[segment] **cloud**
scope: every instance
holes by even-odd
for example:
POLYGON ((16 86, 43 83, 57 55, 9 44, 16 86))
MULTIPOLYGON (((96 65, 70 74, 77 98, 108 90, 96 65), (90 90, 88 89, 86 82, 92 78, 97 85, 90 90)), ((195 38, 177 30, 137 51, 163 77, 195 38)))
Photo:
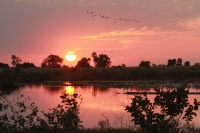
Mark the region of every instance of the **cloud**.
MULTIPOLYGON (((80 38, 90 39, 97 40, 116 40, 115 36, 116 37, 125 36, 139 36, 150 35, 154 35, 155 33, 154 34, 153 30, 147 30, 146 27, 144 27, 142 28, 138 30, 137 30, 133 28, 131 28, 127 30, 120 30, 109 32, 99 33, 98 35, 94 35, 81 37, 80 38)), ((154 29, 154 30, 158 30, 159 29, 154 29)))
POLYGON ((194 18, 187 20, 182 19, 178 21, 177 22, 177 26, 183 27, 183 28, 191 30, 199 30, 200 28, 200 17, 198 18, 194 18))
POLYGON ((200 30, 200 17, 196 18, 193 18, 188 20, 184 19, 180 19, 175 21, 175 25, 174 22, 170 27, 172 28, 165 29, 160 27, 156 27, 152 28, 145 26, 141 28, 138 29, 134 28, 129 28, 125 30, 119 30, 107 32, 105 32, 93 35, 78 37, 80 38, 94 40, 98 40, 105 41, 103 40, 110 41, 118 41, 119 43, 127 45, 135 43, 161 43, 165 40, 162 39, 172 39, 195 40, 199 40, 200 33, 199 28, 200 30))
POLYGON ((149 43, 160 43, 151 38, 153 37, 156 38, 156 37, 160 37, 160 38, 171 35, 171 34, 175 34, 175 33, 171 31, 163 30, 157 27, 151 29, 146 27, 143 27, 139 29, 132 28, 125 30, 120 30, 108 32, 100 33, 96 35, 94 35, 79 37, 80 38, 96 40, 104 40, 117 41, 122 44, 126 44, 127 45, 135 43, 140 43, 144 42, 149 43))

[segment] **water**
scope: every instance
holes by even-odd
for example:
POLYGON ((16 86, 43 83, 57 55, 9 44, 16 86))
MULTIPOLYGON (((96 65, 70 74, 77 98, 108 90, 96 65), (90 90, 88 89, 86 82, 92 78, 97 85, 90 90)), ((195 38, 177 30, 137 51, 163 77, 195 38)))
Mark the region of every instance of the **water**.
MULTIPOLYGON (((125 111, 125 106, 131 104, 131 98, 135 96, 123 94, 129 91, 136 92, 141 91, 154 92, 153 86, 148 89, 139 89, 138 86, 118 86, 112 87, 108 85, 100 85, 96 84, 94 85, 90 84, 82 87, 78 86, 62 86, 64 85, 45 83, 47 84, 29 85, 22 87, 18 90, 14 91, 9 95, 9 99, 15 99, 22 94, 26 97, 30 97, 31 101, 35 103, 38 107, 40 111, 48 112, 48 108, 55 108, 59 104, 61 104, 61 100, 60 96, 62 92, 69 94, 77 93, 83 97, 83 99, 80 110, 80 116, 82 121, 83 126, 91 128, 98 124, 97 122, 105 119, 105 117, 109 119, 111 126, 118 127, 126 127, 133 123, 130 122, 131 118, 130 114, 125 111)), ((200 127, 200 125, 198 122, 200 119, 200 111, 198 111, 197 116, 193 121, 195 126, 200 127)), ((189 95, 189 102, 192 103, 194 98, 197 98, 198 101, 200 101, 199 95, 189 95)), ((150 94, 152 95, 147 95, 152 102, 155 96, 155 95, 150 94)), ((190 92, 193 91, 195 93, 196 89, 190 88, 190 92)))

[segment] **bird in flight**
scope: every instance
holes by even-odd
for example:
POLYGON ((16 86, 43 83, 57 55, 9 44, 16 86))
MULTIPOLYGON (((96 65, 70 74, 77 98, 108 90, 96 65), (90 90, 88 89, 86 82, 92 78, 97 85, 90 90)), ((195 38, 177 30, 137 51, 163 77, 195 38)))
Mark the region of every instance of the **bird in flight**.
POLYGON ((102 18, 103 19, 112 19, 115 24, 117 21, 133 22, 137 23, 140 21, 135 19, 129 19, 131 18, 127 19, 129 18, 118 17, 120 18, 115 17, 115 15, 112 15, 112 17, 109 16, 104 14, 95 14, 94 11, 87 11, 87 14, 92 16, 93 18, 93 16, 102 18))

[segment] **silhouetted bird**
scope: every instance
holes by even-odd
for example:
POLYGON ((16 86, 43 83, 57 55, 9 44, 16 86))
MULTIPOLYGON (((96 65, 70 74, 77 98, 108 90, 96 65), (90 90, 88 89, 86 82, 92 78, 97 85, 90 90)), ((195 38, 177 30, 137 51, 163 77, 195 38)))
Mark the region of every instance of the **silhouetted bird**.
MULTIPOLYGON (((114 14, 112 18, 104 14, 101 15, 100 13, 99 16, 99 17, 103 19, 105 18, 106 19, 111 18, 109 19, 114 19, 114 23, 119 20, 122 21, 124 20, 127 21, 140 22, 138 20, 134 19, 129 19, 120 17, 119 19, 117 18, 115 18, 114 14)), ((98 15, 94 14, 94 11, 89 12, 88 10, 87 13, 87 14, 91 15, 93 17, 94 16, 98 16, 98 15)))

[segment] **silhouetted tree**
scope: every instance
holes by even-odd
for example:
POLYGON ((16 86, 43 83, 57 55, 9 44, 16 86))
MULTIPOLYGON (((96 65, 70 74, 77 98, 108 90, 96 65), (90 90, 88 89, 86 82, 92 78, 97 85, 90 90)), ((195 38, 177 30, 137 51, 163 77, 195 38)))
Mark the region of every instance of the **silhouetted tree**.
POLYGON ((95 67, 109 67, 111 64, 110 58, 106 55, 104 54, 99 54, 99 56, 97 56, 96 52, 93 52, 92 55, 95 67))
POLYGON ((194 66, 200 66, 200 63, 195 63, 194 66))
POLYGON ((22 64, 17 64, 16 67, 28 68, 35 67, 36 67, 33 63, 25 62, 22 64))
POLYGON ((50 55, 46 58, 45 58, 41 64, 41 67, 47 67, 56 68, 60 68, 62 64, 63 60, 63 58, 62 58, 57 55, 50 55))
POLYGON ((169 59, 168 62, 167 66, 175 66, 176 64, 176 59, 169 59))
POLYGON ((9 68, 9 65, 7 64, 1 63, 0 61, 0 68, 9 68))
POLYGON ((92 55, 94 63, 95 68, 97 66, 98 58, 98 57, 95 51, 94 53, 93 51, 92 55))
POLYGON ((199 103, 195 97, 193 104, 189 104, 188 97, 189 91, 185 86, 181 86, 176 89, 166 90, 159 88, 155 88, 156 94, 155 99, 154 97, 154 102, 151 102, 148 98, 146 92, 142 95, 135 95, 134 99, 133 97, 132 99, 132 103, 126 107, 127 112, 131 113, 132 118, 133 116, 132 122, 133 120, 134 124, 139 126, 150 133, 179 133, 183 123, 180 123, 180 120, 183 119, 186 121, 185 124, 189 124, 189 123, 196 115, 195 110, 199 110, 198 109, 200 105, 200 101, 199 103), (159 109, 160 113, 156 110, 159 109))
POLYGON ((154 67, 158 66, 157 65, 153 63, 152 66, 154 67))
POLYGON ((78 62, 76 66, 77 67, 91 67, 89 62, 92 60, 89 58, 83 57, 85 58, 83 58, 79 61, 78 62))
POLYGON ((139 67, 150 67, 150 61, 141 61, 139 65, 139 67))
POLYGON ((20 62, 22 62, 21 58, 14 55, 11 56, 12 61, 12 65, 15 66, 18 64, 20 64, 20 62))
POLYGON ((182 66, 182 59, 180 58, 179 57, 176 63, 176 66, 182 66))
POLYGON ((187 60, 184 64, 184 66, 190 66, 190 62, 188 61, 187 60))
POLYGON ((63 68, 69 68, 69 66, 65 65, 63 65, 63 68))
POLYGON ((126 67, 126 64, 121 63, 123 64, 120 66, 125 67, 126 67))

